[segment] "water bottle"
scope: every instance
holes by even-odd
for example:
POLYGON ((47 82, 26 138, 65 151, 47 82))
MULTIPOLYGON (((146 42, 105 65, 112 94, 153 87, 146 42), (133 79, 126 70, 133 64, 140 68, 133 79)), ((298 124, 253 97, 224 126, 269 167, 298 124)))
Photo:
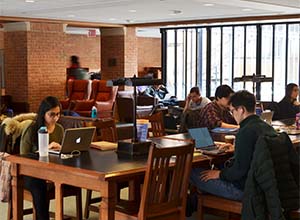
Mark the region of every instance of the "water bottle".
POLYGON ((97 118, 97 109, 94 105, 92 108, 91 114, 91 118, 97 118))
POLYGON ((295 129, 300 130, 300 113, 298 113, 297 112, 295 121, 296 127, 297 128, 295 129))
POLYGON ((47 129, 47 127, 46 126, 42 126, 38 131, 38 145, 39 155, 40 157, 44 157, 48 156, 48 151, 49 139, 49 135, 47 129))

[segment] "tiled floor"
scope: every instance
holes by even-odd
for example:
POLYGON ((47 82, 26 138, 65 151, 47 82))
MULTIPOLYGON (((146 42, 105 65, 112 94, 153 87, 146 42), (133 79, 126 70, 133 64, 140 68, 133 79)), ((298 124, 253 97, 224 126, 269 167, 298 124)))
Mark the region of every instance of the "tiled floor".
MULTIPOLYGON (((70 216, 75 216, 75 198, 73 197, 69 197, 71 198, 65 198, 64 201, 64 214, 70 216)), ((0 201, 0 220, 6 220, 7 218, 7 203, 1 203, 0 201)), ((214 216, 208 215, 206 217, 205 215, 205 220, 223 220, 222 218, 214 216)), ((90 216, 89 220, 98 220, 98 214, 93 212, 90 212, 90 216)), ((50 208, 50 210, 54 211, 55 205, 54 201, 51 201, 50 208)), ((196 214, 195 212, 193 216, 186 219, 187 220, 196 220, 196 214)), ((27 215, 29 216, 24 217, 24 220, 32 220, 32 215, 27 215)), ((83 205, 85 201, 85 196, 86 190, 83 190, 83 205)), ((25 207, 29 207, 32 205, 28 202, 25 202, 24 205, 25 207)))

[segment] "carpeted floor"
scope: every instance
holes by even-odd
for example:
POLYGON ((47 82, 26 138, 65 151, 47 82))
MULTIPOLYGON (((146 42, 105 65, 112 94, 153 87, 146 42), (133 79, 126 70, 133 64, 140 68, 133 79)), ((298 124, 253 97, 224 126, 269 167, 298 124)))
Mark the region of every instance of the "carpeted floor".
MULTIPOLYGON (((75 202, 75 197, 64 198, 64 214, 70 216, 74 216, 76 215, 75 202)), ((7 203, 1 203, 0 201, 0 220, 6 220, 7 218, 7 203)), ((94 212, 90 212, 90 215, 89 220, 97 220, 99 219, 98 214, 94 212)), ((224 219, 219 217, 208 215, 206 217, 205 215, 205 220, 222 220, 224 219)), ((83 208, 84 208, 86 192, 86 190, 82 190, 83 202, 83 208)), ((50 211, 54 211, 55 207, 55 205, 54 201, 51 201, 50 206, 50 211)), ((196 213, 193 213, 195 214, 191 217, 187 218, 187 220, 196 220, 196 213)), ((32 220, 32 215, 28 215, 24 217, 24 220, 32 220)), ((24 207, 31 207, 31 203, 25 201, 24 203, 24 207)), ((121 194, 126 194, 126 191, 125 191, 121 194)))

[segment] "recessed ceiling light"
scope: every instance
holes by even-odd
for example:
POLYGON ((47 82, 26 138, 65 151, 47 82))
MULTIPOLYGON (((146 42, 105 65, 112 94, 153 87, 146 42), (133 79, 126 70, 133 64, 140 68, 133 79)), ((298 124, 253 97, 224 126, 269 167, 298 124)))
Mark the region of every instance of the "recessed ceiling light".
POLYGON ((76 16, 74 14, 70 14, 66 16, 72 18, 76 16))
POLYGON ((117 19, 115 18, 109 18, 110 21, 115 21, 117 19))
POLYGON ((211 7, 215 5, 211 3, 206 3, 202 5, 206 7, 211 7))
POLYGON ((184 13, 180 10, 169 10, 172 12, 168 15, 178 15, 184 13))
POLYGON ((25 0, 26 3, 34 3, 36 1, 34 0, 25 0))
POLYGON ((249 8, 246 8, 242 9, 242 11, 251 11, 253 10, 249 8))
POLYGON ((134 9, 133 9, 129 10, 128 11, 132 13, 134 13, 138 11, 134 9))

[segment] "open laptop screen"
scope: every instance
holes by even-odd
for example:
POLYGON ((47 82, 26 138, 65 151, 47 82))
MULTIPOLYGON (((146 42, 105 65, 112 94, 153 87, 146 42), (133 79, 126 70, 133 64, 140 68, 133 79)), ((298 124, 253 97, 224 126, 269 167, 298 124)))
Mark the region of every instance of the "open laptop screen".
POLYGON ((197 148, 201 148, 215 145, 213 140, 209 132, 207 127, 203 127, 201 128, 196 128, 188 129, 188 131, 191 136, 195 141, 195 147, 197 148))

